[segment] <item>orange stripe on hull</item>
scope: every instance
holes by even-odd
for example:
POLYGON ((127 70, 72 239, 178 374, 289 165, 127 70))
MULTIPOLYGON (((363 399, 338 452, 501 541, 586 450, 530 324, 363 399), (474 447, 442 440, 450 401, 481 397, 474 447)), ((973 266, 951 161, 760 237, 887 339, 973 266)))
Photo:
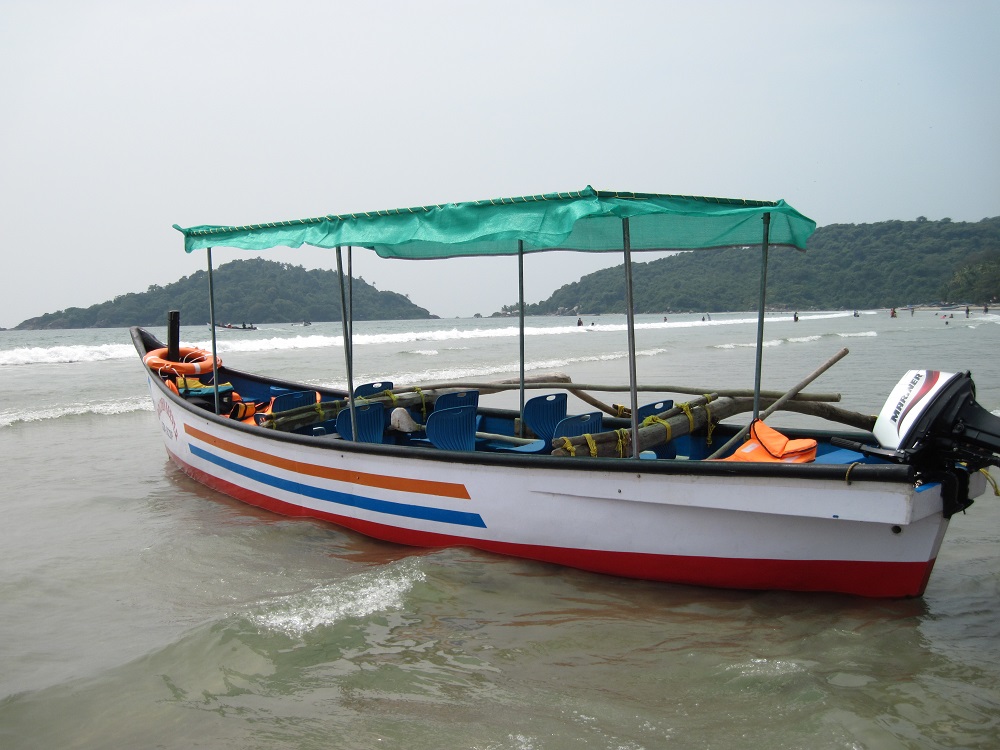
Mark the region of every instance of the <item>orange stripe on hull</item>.
POLYGON ((192 437, 222 450, 254 461, 299 474, 383 489, 467 500, 471 499, 464 485, 452 483, 387 476, 353 471, 318 465, 282 458, 260 451, 242 446, 209 434, 189 425, 185 425, 185 432, 192 437))

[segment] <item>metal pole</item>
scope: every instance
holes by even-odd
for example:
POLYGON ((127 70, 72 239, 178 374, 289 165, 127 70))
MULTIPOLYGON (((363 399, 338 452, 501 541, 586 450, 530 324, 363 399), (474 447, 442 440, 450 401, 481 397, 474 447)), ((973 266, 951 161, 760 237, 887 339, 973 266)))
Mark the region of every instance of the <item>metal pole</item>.
POLYGON ((753 419, 757 419, 759 415, 759 407, 761 384, 763 341, 766 293, 770 213, 768 212, 762 215, 763 227, 762 250, 762 259, 759 296, 755 374, 753 410, 753 419))
POLYGON ((212 247, 207 247, 207 255, 208 273, 210 297, 210 312, 211 340, 213 364, 214 404, 214 412, 218 415, 220 411, 220 399, 218 387, 218 366, 215 310, 214 303, 214 283, 213 278, 212 247))
POLYGON ((346 298, 341 247, 337 246, 336 252, 337 267, 340 287, 343 345, 347 375, 348 389, 348 403, 350 412, 352 429, 352 438, 356 437, 356 420, 354 399, 353 370, 352 332, 348 317, 348 306, 346 298))
POLYGON ((518 270, 519 292, 519 320, 520 330, 519 353, 520 367, 519 371, 520 389, 519 413, 522 417, 519 423, 519 436, 524 437, 523 415, 525 404, 525 338, 524 283, 523 248, 523 241, 518 240, 518 270))
POLYGON ((638 431, 638 407, 636 361, 634 312, 629 219, 624 217, 622 221, 623 237, 624 261, 626 276, 626 311, 628 335, 628 352, 630 385, 632 433, 632 450, 633 458, 638 458, 639 454, 638 431))

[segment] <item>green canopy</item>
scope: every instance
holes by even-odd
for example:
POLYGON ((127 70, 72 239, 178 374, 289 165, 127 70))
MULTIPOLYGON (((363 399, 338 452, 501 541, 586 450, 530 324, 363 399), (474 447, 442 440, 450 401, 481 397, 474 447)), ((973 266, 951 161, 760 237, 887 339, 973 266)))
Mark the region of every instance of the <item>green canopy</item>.
POLYGON ((776 202, 604 191, 588 187, 580 191, 368 212, 241 226, 199 226, 186 229, 173 225, 184 234, 186 252, 211 247, 231 247, 251 250, 308 245, 326 248, 354 246, 372 248, 382 257, 421 259, 491 255, 517 255, 520 240, 526 253, 556 249, 589 252, 623 251, 622 219, 628 218, 631 250, 682 250, 760 245, 763 237, 761 215, 770 214, 769 244, 803 249, 816 224, 780 199, 776 202))

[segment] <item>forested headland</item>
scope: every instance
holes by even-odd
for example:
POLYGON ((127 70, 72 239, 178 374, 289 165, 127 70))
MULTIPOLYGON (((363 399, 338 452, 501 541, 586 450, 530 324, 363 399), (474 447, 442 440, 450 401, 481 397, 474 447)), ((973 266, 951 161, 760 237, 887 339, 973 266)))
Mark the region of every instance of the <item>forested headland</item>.
MULTIPOLYGON (((809 241, 807 252, 775 247, 768 253, 767 306, 772 309, 864 309, 939 304, 944 302, 982 304, 1000 297, 1000 216, 975 222, 931 221, 924 219, 863 224, 837 224, 818 228, 809 241)), ((641 252, 633 255, 633 289, 636 313, 649 313, 757 310, 761 257, 759 246, 750 248, 684 252, 643 264, 641 252)), ((623 266, 594 272, 556 290, 547 300, 525 306, 526 315, 625 313, 625 280, 623 266)), ((505 306, 499 314, 516 314, 517 304, 505 306)))
MULTIPOLYGON (((259 258, 228 262, 213 271, 216 321, 222 324, 286 323, 308 321, 339 321, 341 317, 338 273, 330 270, 307 270, 302 267, 259 258)), ((110 301, 84 308, 70 308, 23 321, 15 330, 142 326, 165 325, 168 310, 179 310, 182 323, 186 325, 201 325, 210 323, 208 272, 200 271, 165 286, 152 285, 145 292, 124 294, 110 301)), ((362 320, 427 319, 433 317, 427 310, 414 304, 404 295, 389 291, 380 291, 360 278, 352 281, 354 319, 362 320)))
MULTIPOLYGON (((865 309, 948 303, 989 304, 1000 296, 1000 216, 975 222, 954 222, 949 219, 830 225, 816 229, 805 252, 775 247, 769 252, 767 302, 769 309, 865 309)), ((686 252, 644 263, 640 252, 633 256, 634 307, 638 313, 713 312, 756 309, 759 295, 760 247, 686 252)), ((259 258, 232 261, 214 270, 217 323, 279 323, 340 320, 339 277, 334 270, 313 270, 259 258)), ((144 292, 126 294, 86 308, 70 308, 26 320, 15 327, 20 330, 164 325, 167 310, 180 310, 183 323, 192 325, 209 323, 207 271, 199 271, 167 286, 152 285, 144 292)), ((525 306, 528 315, 624 313, 626 284, 622 265, 590 274, 555 291, 547 300, 525 306)), ((353 313, 356 320, 426 319, 436 317, 397 292, 381 291, 361 279, 353 279, 353 313)), ((493 315, 516 314, 516 302, 493 315)))

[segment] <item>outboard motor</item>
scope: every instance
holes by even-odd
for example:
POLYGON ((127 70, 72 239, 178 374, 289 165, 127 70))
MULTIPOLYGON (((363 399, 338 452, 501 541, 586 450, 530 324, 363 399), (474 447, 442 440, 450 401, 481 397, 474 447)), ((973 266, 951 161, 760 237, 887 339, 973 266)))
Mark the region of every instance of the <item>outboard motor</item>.
POLYGON ((971 472, 991 465, 1000 466, 1000 419, 975 402, 975 386, 969 373, 956 374, 930 370, 910 370, 896 385, 882 409, 872 431, 882 447, 897 452, 896 460, 906 463, 948 465, 963 463, 971 472))
POLYGON ((850 446, 861 453, 915 466, 920 482, 940 481, 944 489, 945 516, 949 517, 972 504, 969 494, 969 479, 971 474, 990 465, 1000 466, 1000 419, 975 402, 975 387, 969 372, 959 374, 928 370, 910 370, 895 386, 878 416, 873 432, 879 443, 878 447, 854 443, 850 446))

